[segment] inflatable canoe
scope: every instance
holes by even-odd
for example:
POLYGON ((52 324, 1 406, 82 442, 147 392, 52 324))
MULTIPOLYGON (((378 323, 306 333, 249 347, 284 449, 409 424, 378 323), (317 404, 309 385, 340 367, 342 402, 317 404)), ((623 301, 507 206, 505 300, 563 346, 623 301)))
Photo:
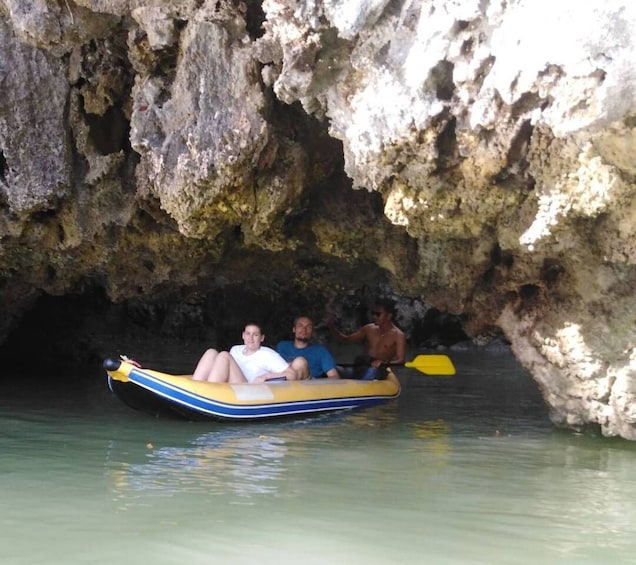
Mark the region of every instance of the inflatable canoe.
POLYGON ((250 420, 300 415, 370 406, 395 398, 400 395, 400 384, 394 373, 389 369, 385 380, 365 381, 345 379, 316 379, 301 381, 284 381, 259 384, 224 384, 193 381, 190 375, 173 375, 137 366, 129 360, 106 359, 103 364, 108 376, 109 389, 131 408, 157 416, 171 416, 191 420, 250 420))

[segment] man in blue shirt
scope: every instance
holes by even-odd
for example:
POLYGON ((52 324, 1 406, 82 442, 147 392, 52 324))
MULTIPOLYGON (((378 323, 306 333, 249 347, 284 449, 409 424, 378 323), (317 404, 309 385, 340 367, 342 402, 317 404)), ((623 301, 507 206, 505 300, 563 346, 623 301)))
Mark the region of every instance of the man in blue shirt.
POLYGON ((298 378, 339 378, 339 374, 336 368, 336 363, 326 347, 317 343, 312 343, 313 331, 313 322, 309 317, 300 316, 295 319, 292 331, 294 335, 294 341, 282 341, 277 344, 277 352, 300 374, 298 378))

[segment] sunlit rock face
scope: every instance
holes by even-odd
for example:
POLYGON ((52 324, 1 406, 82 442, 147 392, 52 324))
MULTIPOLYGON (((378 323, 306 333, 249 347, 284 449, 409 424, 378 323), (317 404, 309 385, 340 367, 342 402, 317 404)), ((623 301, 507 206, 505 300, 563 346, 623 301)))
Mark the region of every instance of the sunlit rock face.
POLYGON ((635 181, 636 177, 636 4, 628 2, 461 1, 280 1, 251 2, 78 0, 25 2, 0 0, 3 95, 0 104, 0 288, 6 308, 0 328, 5 336, 40 293, 61 295, 99 286, 113 300, 156 297, 180 289, 192 289, 192 300, 229 284, 243 283, 271 293, 309 294, 317 299, 382 280, 402 295, 422 298, 440 310, 463 315, 466 332, 476 337, 503 329, 516 355, 538 382, 555 423, 575 429, 597 424, 604 434, 636 439, 635 181))

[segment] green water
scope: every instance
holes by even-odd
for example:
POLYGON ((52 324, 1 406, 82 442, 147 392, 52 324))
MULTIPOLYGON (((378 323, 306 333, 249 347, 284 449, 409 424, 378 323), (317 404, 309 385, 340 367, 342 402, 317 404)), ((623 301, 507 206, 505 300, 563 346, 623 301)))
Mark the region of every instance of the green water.
POLYGON ((85 564, 136 563, 173 564, 455 564, 591 564, 636 562, 636 447, 633 443, 556 431, 550 424, 535 384, 507 352, 451 352, 459 373, 453 378, 433 378, 408 371, 398 371, 404 388, 400 399, 376 408, 296 421, 237 424, 199 423, 157 420, 131 411, 109 393, 101 367, 89 368, 78 376, 29 378, 19 385, 5 377, 0 416, 0 468, 2 505, 0 555, 2 564, 85 564))

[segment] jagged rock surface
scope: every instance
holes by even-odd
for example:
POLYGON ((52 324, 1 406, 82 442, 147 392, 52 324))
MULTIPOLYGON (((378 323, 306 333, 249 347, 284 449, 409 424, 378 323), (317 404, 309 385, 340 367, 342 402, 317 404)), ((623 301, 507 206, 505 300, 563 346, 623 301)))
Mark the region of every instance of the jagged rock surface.
POLYGON ((461 314, 471 336, 502 328, 516 355, 540 385, 555 424, 576 428, 598 424, 604 434, 636 439, 636 302, 634 298, 636 250, 636 52, 632 30, 636 28, 636 7, 626 0, 601 3, 408 0, 401 2, 348 0, 239 2, 123 0, 0 1, 1 84, 0 121, 0 289, 5 307, 0 333, 6 337, 38 295, 78 293, 89 286, 102 287, 113 301, 158 295, 182 287, 201 293, 244 280, 302 294, 351 287, 381 279, 405 296, 421 296, 440 310, 461 314))

